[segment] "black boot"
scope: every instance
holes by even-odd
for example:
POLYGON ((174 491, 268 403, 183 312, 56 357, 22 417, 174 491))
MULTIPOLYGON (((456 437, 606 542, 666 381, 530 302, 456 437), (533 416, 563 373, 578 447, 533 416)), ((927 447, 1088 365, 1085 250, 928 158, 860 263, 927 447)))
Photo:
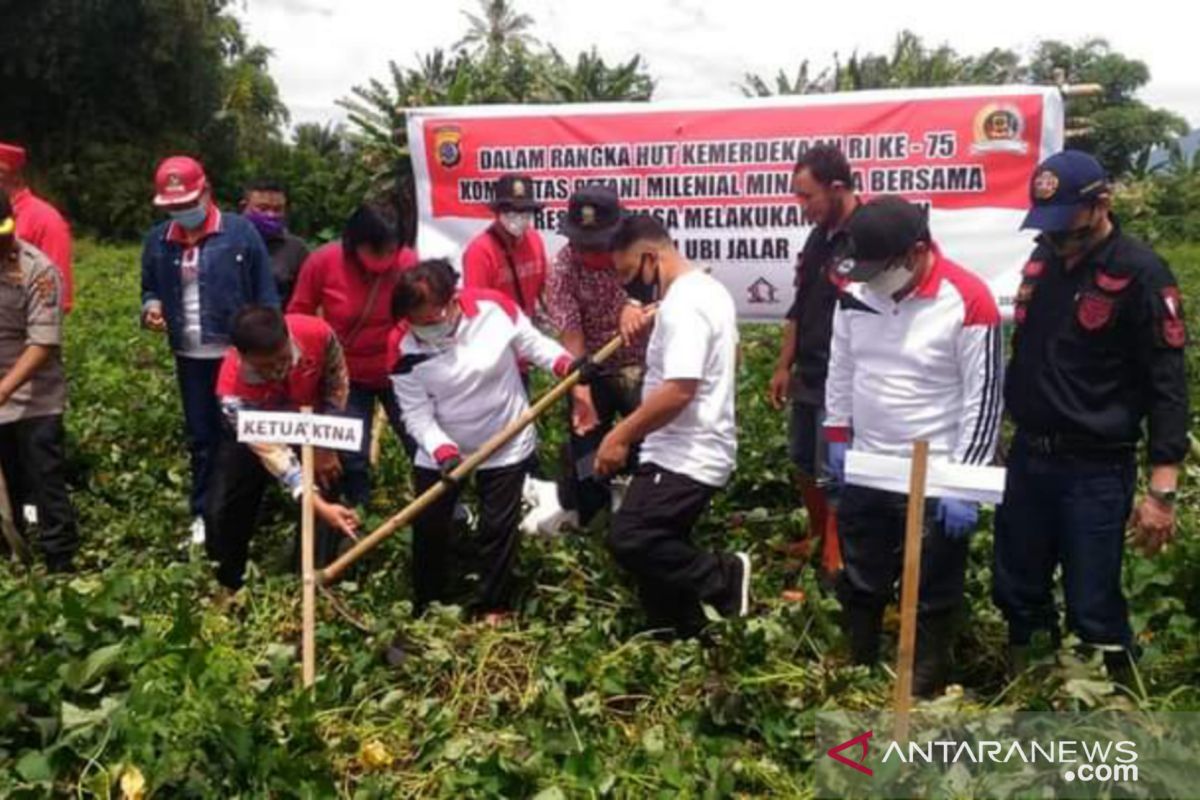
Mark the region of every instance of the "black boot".
POLYGON ((855 664, 871 666, 878 662, 882 626, 883 610, 873 605, 850 604, 845 607, 843 613, 843 627, 849 641, 851 656, 855 664))
POLYGON ((949 668, 949 658, 954 638, 954 616, 951 612, 935 615, 925 615, 919 619, 913 675, 913 696, 927 698, 938 696, 944 691, 949 668))
POLYGON ((1112 682, 1135 692, 1137 691, 1137 682, 1134 667, 1136 656, 1127 649, 1104 651, 1103 658, 1107 674, 1112 682))

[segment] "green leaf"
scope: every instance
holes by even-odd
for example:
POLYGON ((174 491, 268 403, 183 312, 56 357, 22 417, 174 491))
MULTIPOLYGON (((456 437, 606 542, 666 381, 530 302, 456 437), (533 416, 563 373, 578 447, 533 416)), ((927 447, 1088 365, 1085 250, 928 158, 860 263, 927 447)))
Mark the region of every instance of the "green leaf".
POLYGON ((566 796, 562 789, 556 786, 554 786, 543 790, 534 796, 533 800, 566 800, 566 796))
POLYGON ((30 751, 17 762, 16 769, 21 778, 30 783, 50 783, 54 777, 54 772, 48 754, 43 751, 30 751))
POLYGON ((112 668, 119 661, 124 645, 120 643, 115 643, 95 650, 80 664, 73 664, 67 669, 64 679, 70 688, 77 691, 91 686, 112 668))

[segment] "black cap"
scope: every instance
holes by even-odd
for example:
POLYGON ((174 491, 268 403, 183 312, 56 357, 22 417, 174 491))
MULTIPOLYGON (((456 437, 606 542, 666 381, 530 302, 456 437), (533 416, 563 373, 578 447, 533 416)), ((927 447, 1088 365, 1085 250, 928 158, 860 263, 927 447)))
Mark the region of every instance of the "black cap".
POLYGON ((835 269, 839 277, 855 281, 866 281, 878 274, 891 262, 905 255, 917 242, 930 240, 926 211, 920 207, 898 196, 886 195, 874 199, 858 208, 847 223, 847 244, 840 254, 840 261, 835 269))
POLYGON ((535 212, 541 210, 543 206, 534 199, 532 179, 528 175, 514 174, 504 174, 496 182, 495 195, 490 205, 494 211, 535 212))
POLYGON ((624 214, 616 191, 607 186, 596 185, 583 188, 573 194, 569 199, 567 215, 560 227, 559 233, 567 238, 574 248, 585 250, 607 250, 612 236, 624 214))
POLYGON ((1032 206, 1021 227, 1049 232, 1067 231, 1079 211, 1091 204, 1098 196, 1110 190, 1108 176, 1101 164, 1093 156, 1080 151, 1070 150, 1061 152, 1045 160, 1035 171, 1030 183, 1030 197, 1032 206))

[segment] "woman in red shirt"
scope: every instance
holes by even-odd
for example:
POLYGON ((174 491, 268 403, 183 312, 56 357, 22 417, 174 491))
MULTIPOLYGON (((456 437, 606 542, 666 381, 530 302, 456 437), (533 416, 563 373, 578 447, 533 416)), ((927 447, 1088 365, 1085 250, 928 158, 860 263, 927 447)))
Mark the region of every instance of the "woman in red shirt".
POLYGON ((364 505, 370 497, 370 483, 368 457, 376 400, 382 402, 393 430, 397 433, 411 460, 416 447, 403 428, 400 411, 390 387, 387 343, 392 324, 390 306, 392 294, 401 274, 417 264, 416 251, 402 245, 395 208, 379 204, 364 204, 354 211, 345 224, 340 241, 331 242, 315 251, 303 264, 287 312, 323 316, 336 333, 344 351, 350 378, 350 392, 346 412, 364 421, 363 451, 344 455, 343 491, 348 505, 364 505))

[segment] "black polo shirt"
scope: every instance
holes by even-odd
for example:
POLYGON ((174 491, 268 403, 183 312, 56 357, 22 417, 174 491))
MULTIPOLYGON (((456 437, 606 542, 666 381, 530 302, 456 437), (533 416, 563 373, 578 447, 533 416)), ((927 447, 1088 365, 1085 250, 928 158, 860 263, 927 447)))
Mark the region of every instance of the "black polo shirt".
POLYGON ((1006 376, 1005 400, 1017 427, 1032 434, 1076 436, 1105 443, 1134 443, 1140 438, 1143 419, 1149 423, 1149 459, 1152 464, 1177 464, 1187 455, 1189 415, 1183 346, 1186 339, 1180 293, 1170 268, 1147 246, 1127 236, 1116 227, 1111 235, 1071 269, 1047 245, 1039 245, 1026 265, 1016 303, 1012 359, 1006 376))
POLYGON ((846 237, 844 229, 831 231, 819 225, 811 231, 797 260, 795 271, 795 299, 786 316, 795 323, 796 333, 794 372, 796 379, 792 388, 793 399, 797 402, 820 407, 824 406, 825 384, 830 356, 832 322, 840 290, 832 275, 834 260, 846 237))

